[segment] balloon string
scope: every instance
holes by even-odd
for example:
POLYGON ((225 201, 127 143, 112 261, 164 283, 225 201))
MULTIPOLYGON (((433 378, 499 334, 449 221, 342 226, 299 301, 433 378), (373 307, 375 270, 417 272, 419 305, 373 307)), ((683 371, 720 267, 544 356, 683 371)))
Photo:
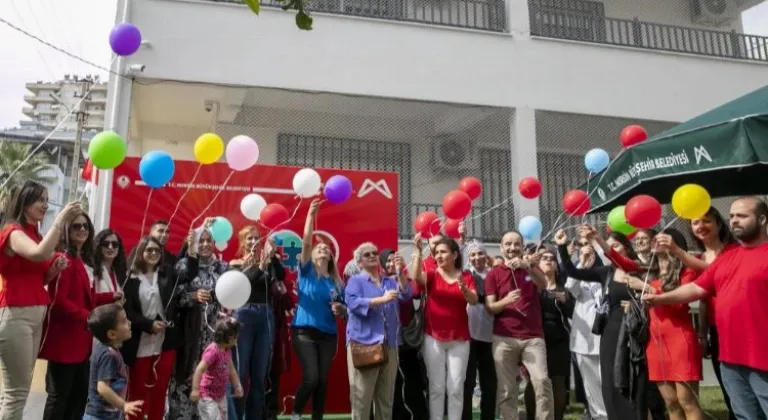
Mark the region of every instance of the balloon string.
MULTIPOLYGON (((142 217, 142 221, 140 233, 139 238, 141 239, 145 230, 145 226, 149 208, 151 200, 154 190, 154 188, 150 188, 146 203, 144 212, 142 217)), ((127 269, 129 273, 132 268, 136 258, 139 252, 134 253, 133 257, 129 262, 127 269)))
POLYGON ((219 189, 216 194, 210 202, 202 212, 196 217, 191 221, 189 229, 191 230, 194 223, 202 217, 210 208, 218 197, 224 190, 227 184, 236 171, 232 170, 219 189))
POLYGON ((191 180, 188 185, 185 191, 179 199, 175 208, 171 216, 168 221, 168 225, 170 228, 171 223, 178 211, 183 200, 189 192, 194 184, 199 174, 203 164, 199 164, 197 169, 191 180))

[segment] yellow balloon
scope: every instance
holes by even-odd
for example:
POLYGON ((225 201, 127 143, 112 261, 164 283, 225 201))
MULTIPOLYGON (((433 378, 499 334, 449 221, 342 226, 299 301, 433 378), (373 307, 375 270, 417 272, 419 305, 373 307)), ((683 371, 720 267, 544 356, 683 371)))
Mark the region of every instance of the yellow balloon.
POLYGON ((205 165, 214 163, 223 155, 225 146, 223 141, 220 136, 212 133, 205 133, 196 140, 194 147, 194 153, 196 160, 200 163, 205 165))
POLYGON ((674 193, 672 199, 672 207, 675 213, 681 218, 691 220, 703 217, 709 210, 711 206, 711 197, 707 190, 702 186, 695 184, 685 184, 677 189, 674 193))

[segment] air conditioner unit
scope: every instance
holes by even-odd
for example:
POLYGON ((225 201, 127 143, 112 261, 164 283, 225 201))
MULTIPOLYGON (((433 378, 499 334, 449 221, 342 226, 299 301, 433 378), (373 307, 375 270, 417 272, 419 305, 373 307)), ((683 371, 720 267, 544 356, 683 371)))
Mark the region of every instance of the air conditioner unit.
POLYGON ((433 168, 437 170, 452 172, 457 172, 477 170, 479 164, 477 150, 476 146, 473 142, 463 141, 454 136, 443 136, 433 138, 432 143, 432 160, 433 168))
POLYGON ((691 0, 692 12, 692 19, 694 23, 702 25, 718 27, 732 21, 737 18, 739 11, 734 3, 734 0, 691 0))

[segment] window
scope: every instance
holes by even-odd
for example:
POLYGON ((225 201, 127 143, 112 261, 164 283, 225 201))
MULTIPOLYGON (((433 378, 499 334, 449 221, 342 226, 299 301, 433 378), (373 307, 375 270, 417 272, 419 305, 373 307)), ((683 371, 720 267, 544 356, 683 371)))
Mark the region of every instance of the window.
POLYGON ((281 165, 323 168, 333 168, 395 172, 399 172, 399 196, 400 212, 399 216, 400 232, 410 232, 412 223, 411 208, 411 155, 410 144, 397 142, 360 140, 289 134, 280 134, 278 138, 277 163, 281 165))
MULTIPOLYGON (((481 236, 475 232, 473 236, 480 236, 485 240, 498 241, 505 232, 515 228, 515 217, 512 202, 509 198, 514 189, 511 171, 511 153, 509 149, 480 148, 479 152, 480 164, 479 177, 483 187, 483 193, 480 198, 480 207, 473 210, 475 214, 485 213, 479 220, 480 224, 481 236)), ((471 226, 477 229, 478 226, 471 226)))
POLYGON ((600 2, 583 0, 529 0, 529 7, 531 30, 533 34, 543 36, 591 42, 602 42, 605 37, 606 30, 604 5, 600 2))

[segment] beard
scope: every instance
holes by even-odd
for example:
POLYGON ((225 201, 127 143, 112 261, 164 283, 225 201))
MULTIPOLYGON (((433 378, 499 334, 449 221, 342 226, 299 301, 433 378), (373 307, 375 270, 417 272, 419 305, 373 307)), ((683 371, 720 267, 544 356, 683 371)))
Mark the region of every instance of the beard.
POLYGON ((749 242, 755 240, 759 236, 760 232, 760 225, 756 224, 745 226, 741 226, 740 229, 736 229, 732 228, 732 232, 737 239, 743 242, 749 242))

